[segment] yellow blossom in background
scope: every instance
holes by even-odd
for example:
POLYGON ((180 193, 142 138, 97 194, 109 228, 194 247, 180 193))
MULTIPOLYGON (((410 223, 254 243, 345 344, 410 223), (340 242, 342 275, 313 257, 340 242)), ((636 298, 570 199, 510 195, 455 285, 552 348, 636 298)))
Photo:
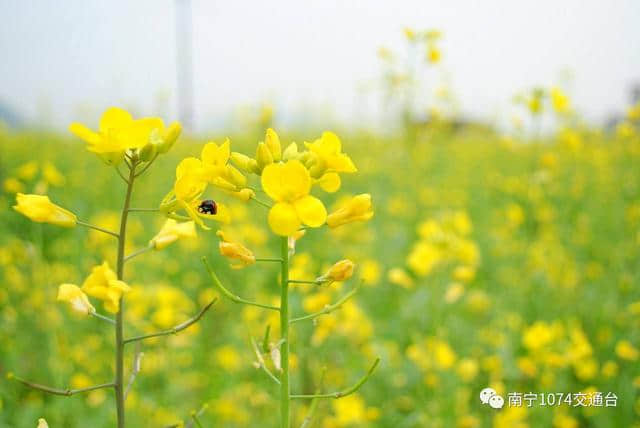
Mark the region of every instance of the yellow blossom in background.
POLYGON ((354 197, 349 200, 338 209, 327 216, 327 225, 332 228, 357 221, 367 221, 374 216, 371 200, 371 195, 367 194, 362 194, 354 197))
POLYGON ((621 340, 616 343, 615 350, 616 355, 620 358, 629 361, 636 361, 640 355, 640 352, 627 340, 621 340))
POLYGON ((344 281, 350 278, 353 274, 354 269, 355 265, 351 260, 345 259, 335 263, 325 274, 315 279, 315 281, 319 283, 331 283, 337 281, 344 281))
POLYGON ((81 288, 88 295, 96 298, 102 300, 105 308, 108 312, 115 313, 119 312, 119 304, 121 296, 131 290, 125 282, 118 280, 115 272, 111 270, 107 262, 104 262, 102 265, 96 266, 92 269, 91 273, 85 280, 81 288))
POLYGON ((158 234, 150 240, 149 244, 156 250, 160 250, 165 248, 174 242, 181 238, 193 238, 197 236, 195 228, 195 223, 191 221, 179 223, 175 220, 171 219, 167 219, 158 234))
POLYGON ((17 193, 16 198, 17 205, 12 208, 35 222, 48 223, 64 227, 73 227, 77 224, 77 219, 75 215, 69 211, 57 205, 53 204, 47 196, 17 193))
POLYGON ((72 309, 77 312, 86 315, 95 312, 95 309, 88 299, 87 295, 76 285, 67 283, 59 285, 57 300, 69 303, 72 309))
POLYGON ((311 179, 307 170, 298 160, 290 160, 283 164, 278 163, 270 164, 264 169, 261 179, 262 187, 269 197, 277 203, 270 210, 268 216, 269 227, 277 234, 283 236, 291 236, 304 224, 311 227, 318 227, 325 223, 327 215, 325 207, 320 200, 310 195, 311 185, 311 179))
POLYGON ((241 244, 236 242, 232 242, 228 240, 223 232, 219 230, 216 234, 220 239, 219 245, 220 255, 239 262, 230 266, 234 269, 240 269, 255 263, 256 260, 254 255, 251 251, 241 244))
POLYGON ((434 45, 430 45, 427 50, 427 58, 429 62, 433 64, 437 64, 441 59, 441 52, 438 47, 434 45))
POLYGON ((569 112, 570 108, 570 104, 569 99, 565 93, 561 89, 557 87, 551 87, 550 94, 552 106, 555 111, 562 114, 569 112))
POLYGON ((38 424, 36 428, 49 428, 49 426, 47 422, 44 418, 40 418, 38 421, 38 424))
POLYGON ((388 273, 388 280, 393 284, 401 286, 408 289, 414 287, 414 282, 407 272, 401 268, 391 268, 388 273))

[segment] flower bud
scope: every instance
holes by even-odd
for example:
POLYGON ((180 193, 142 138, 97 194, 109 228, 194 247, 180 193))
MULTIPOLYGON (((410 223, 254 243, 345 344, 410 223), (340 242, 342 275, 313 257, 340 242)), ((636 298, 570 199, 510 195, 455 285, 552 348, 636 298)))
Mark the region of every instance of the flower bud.
POLYGON ((246 172, 255 173, 259 173, 257 162, 256 160, 249 157, 241 153, 236 152, 232 152, 230 156, 231 161, 241 170, 246 172))
POLYGON ((259 171, 261 172, 267 165, 272 164, 274 160, 271 152, 268 147, 264 142, 259 142, 256 153, 256 159, 259 171))
POLYGON ((246 202, 255 196, 255 192, 251 189, 247 188, 244 188, 239 191, 230 193, 231 196, 244 202, 246 202))
POLYGON ((48 223, 64 227, 73 227, 77 224, 77 219, 75 215, 69 211, 59 206, 52 203, 47 196, 17 193, 16 198, 17 205, 12 208, 35 222, 48 223))
POLYGON ((269 149, 273 157, 273 161, 277 162, 281 160, 281 145, 279 137, 275 131, 271 127, 266 132, 265 139, 265 143, 269 149))
POLYGON ((225 175, 231 183, 235 184, 238 188, 242 188, 246 186, 247 180, 245 176, 237 169, 231 165, 227 165, 226 168, 225 175))
POLYGON ((323 276, 317 277, 315 281, 319 283, 331 283, 337 281, 343 281, 349 279, 353 274, 354 269, 355 265, 352 261, 347 259, 344 259, 334 264, 323 276))
POLYGON ((151 142, 147 144, 143 147, 143 148, 139 150, 139 159, 144 162, 148 162, 152 160, 155 156, 157 153, 157 145, 151 142))

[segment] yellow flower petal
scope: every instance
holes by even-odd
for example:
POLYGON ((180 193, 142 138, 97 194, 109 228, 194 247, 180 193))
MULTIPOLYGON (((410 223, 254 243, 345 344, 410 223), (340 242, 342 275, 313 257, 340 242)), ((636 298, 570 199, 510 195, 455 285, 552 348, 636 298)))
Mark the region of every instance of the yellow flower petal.
POLYGON ((308 195, 294 202, 294 206, 297 214, 302 223, 311 227, 319 227, 325 223, 327 216, 327 212, 322 202, 318 199, 312 196, 308 195))
POLYGON ((100 143, 101 139, 99 135, 91 130, 83 124, 76 122, 70 124, 69 131, 78 137, 91 145, 95 145, 100 143))
POLYGON ((103 114, 100 121, 99 128, 100 131, 106 133, 113 129, 121 128, 130 126, 133 120, 131 115, 126 111, 122 109, 115 107, 109 107, 103 114))
POLYGON ((228 137, 223 144, 219 146, 214 142, 208 142, 203 148, 201 154, 201 158, 204 163, 209 165, 218 166, 225 166, 230 156, 230 142, 228 137))
POLYGON ((311 187, 311 179, 308 171, 300 161, 296 160, 291 160, 284 164, 276 163, 268 165, 263 171, 261 180, 263 189, 274 201, 283 202, 292 202, 308 194, 311 187))
POLYGON ((282 202, 280 203, 276 203, 270 210, 268 216, 268 221, 269 225, 273 231, 275 233, 282 236, 289 236, 294 234, 301 226, 300 220, 295 208, 292 204, 282 202))
POLYGON ((329 193, 333 193, 340 189, 341 181, 340 176, 334 172, 330 172, 325 174, 315 182, 320 185, 323 190, 329 193))

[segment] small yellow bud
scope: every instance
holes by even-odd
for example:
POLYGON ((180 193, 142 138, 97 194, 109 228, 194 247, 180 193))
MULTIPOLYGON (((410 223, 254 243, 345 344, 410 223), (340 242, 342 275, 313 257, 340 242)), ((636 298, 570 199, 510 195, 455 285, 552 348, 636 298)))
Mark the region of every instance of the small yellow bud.
POLYGON ((257 165, 257 161, 241 153, 236 152, 232 152, 230 156, 231 161, 241 170, 247 172, 255 173, 259 173, 258 167, 257 165))
POLYGON ((259 142, 256 153, 256 159, 259 171, 262 171, 267 165, 272 164, 274 160, 271 152, 268 147, 264 142, 259 142))
POLYGON ((366 221, 372 218, 374 214, 373 212, 370 194, 362 194, 354 197, 343 206, 327 216, 327 225, 332 228, 356 221, 366 221))
POLYGON ((228 180, 239 188, 245 187, 247 183, 246 177, 237 169, 230 165, 226 165, 226 176, 228 180))
POLYGON ((352 276, 355 266, 355 265, 352 261, 347 259, 344 259, 334 264, 323 276, 316 278, 316 282, 321 283, 331 283, 337 281, 344 281, 348 279, 352 276))
POLYGON ((277 162, 281 160, 281 145, 279 137, 275 131, 271 127, 266 132, 265 139, 265 143, 269 149, 273 157, 273 161, 277 162))
POLYGON ((75 215, 69 211, 59 206, 52 203, 47 196, 17 193, 16 198, 17 205, 13 206, 13 209, 24 215, 35 222, 48 223, 64 227, 73 227, 77 224, 77 219, 75 215))
POLYGON ((37 428, 49 428, 49 426, 47 422, 44 418, 40 418, 38 421, 38 425, 37 428))
POLYGON ((248 201, 249 200, 253 197, 255 196, 255 192, 251 189, 247 188, 244 188, 239 191, 235 192, 231 192, 230 195, 244 202, 248 201))

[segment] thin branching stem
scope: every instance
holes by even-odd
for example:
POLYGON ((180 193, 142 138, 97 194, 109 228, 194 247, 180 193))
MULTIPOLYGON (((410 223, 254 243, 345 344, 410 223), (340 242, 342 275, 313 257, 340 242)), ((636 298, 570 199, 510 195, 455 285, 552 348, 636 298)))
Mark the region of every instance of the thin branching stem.
POLYGON ((318 285, 322 283, 314 280, 296 280, 290 279, 288 282, 288 283, 293 284, 309 284, 318 285))
POLYGON ((272 310, 279 311, 280 307, 260 303, 247 300, 240 297, 234 294, 230 291, 224 287, 220 281, 205 257, 203 255, 202 260, 206 267, 216 288, 226 297, 232 301, 236 303, 245 304, 259 307, 272 310))
POLYGON ((280 381, 267 367, 264 359, 257 344, 253 338, 251 339, 252 346, 256 355, 258 367, 262 369, 274 382, 280 385, 280 381))
POLYGON ((113 382, 101 384, 83 388, 75 389, 60 389, 51 387, 44 385, 31 382, 14 375, 10 373, 7 377, 11 379, 15 380, 30 388, 42 391, 50 394, 64 396, 69 396, 80 393, 87 392, 99 389, 114 387, 115 385, 113 382))
POLYGON ((201 309, 196 315, 180 324, 177 325, 167 330, 162 331, 148 334, 144 335, 136 336, 123 340, 123 344, 127 344, 133 342, 156 337, 176 334, 181 331, 186 329, 200 320, 204 315, 217 300, 217 298, 215 298, 201 309))
POLYGON ((144 353, 138 350, 136 353, 133 364, 132 372, 131 373, 128 384, 124 393, 124 397, 125 401, 132 387, 137 376, 141 369, 141 361, 144 353))
POLYGON ((150 245, 149 246, 139 249, 128 255, 124 257, 124 262, 126 262, 135 257, 151 250, 155 247, 150 245))
POLYGON ((118 233, 109 230, 90 224, 83 221, 78 220, 75 222, 79 225, 92 229, 108 234, 117 238, 119 237, 118 233))
POLYGON ((135 175, 135 177, 139 177, 141 175, 151 166, 158 156, 158 153, 156 153, 152 159, 138 172, 135 175))
POLYGON ((196 411, 192 411, 191 416, 191 421, 188 422, 185 426, 185 428, 190 428, 194 426, 194 424, 198 426, 200 428, 203 426, 199 420, 199 419, 205 412, 208 408, 208 406, 205 402, 202 406, 196 413, 196 411))
POLYGON ((313 319, 323 315, 328 314, 337 309, 341 306, 349 299, 356 294, 360 286, 358 285, 333 304, 327 305, 322 309, 314 313, 299 317, 290 319, 290 323, 300 322, 301 321, 313 319))
POLYGON ((327 398, 331 398, 336 399, 344 397, 354 393, 359 390, 362 385, 367 382, 367 381, 371 376, 380 362, 380 358, 378 357, 365 375, 356 383, 352 386, 344 390, 330 393, 318 394, 309 394, 289 395, 293 399, 304 399, 327 398))
POLYGON ((255 261, 258 262, 274 262, 281 263, 282 261, 282 259, 278 258, 256 258, 255 261))
POLYGON ((113 319, 106 316, 100 314, 94 311, 93 312, 89 312, 89 314, 99 319, 107 322, 114 325, 116 324, 116 321, 113 319))

